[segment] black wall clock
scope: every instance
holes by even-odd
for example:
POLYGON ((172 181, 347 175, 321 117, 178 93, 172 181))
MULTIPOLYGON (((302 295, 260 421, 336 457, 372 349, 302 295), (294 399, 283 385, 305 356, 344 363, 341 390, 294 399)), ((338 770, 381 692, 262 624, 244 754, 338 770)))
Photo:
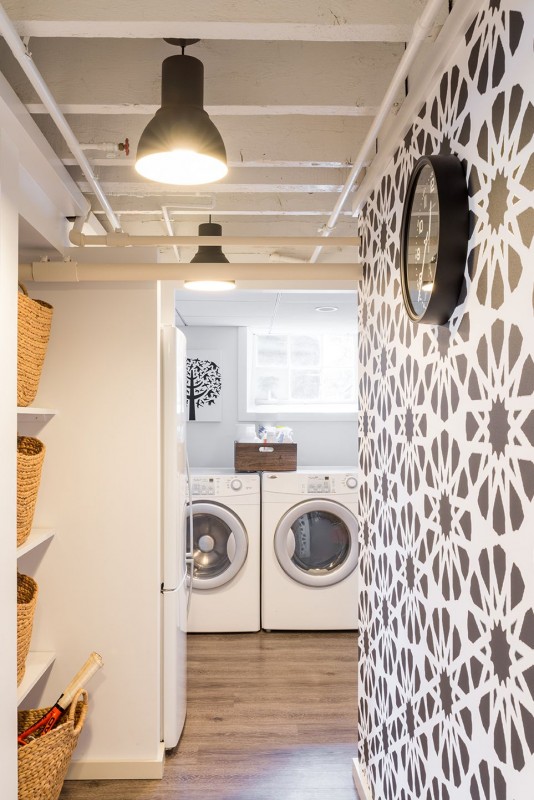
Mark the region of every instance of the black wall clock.
POLYGON ((462 165, 457 157, 450 155, 422 156, 416 163, 408 184, 401 226, 401 282, 404 305, 410 318, 415 322, 430 324, 443 324, 448 321, 457 304, 464 277, 469 234, 468 195, 466 179, 462 165))

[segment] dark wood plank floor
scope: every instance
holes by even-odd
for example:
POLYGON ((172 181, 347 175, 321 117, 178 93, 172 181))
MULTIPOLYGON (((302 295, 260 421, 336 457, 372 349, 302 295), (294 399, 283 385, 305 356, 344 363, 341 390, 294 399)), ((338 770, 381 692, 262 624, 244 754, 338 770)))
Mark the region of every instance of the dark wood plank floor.
POLYGON ((180 800, 350 800, 357 798, 352 779, 352 759, 356 754, 356 707, 357 701, 356 634, 351 632, 287 633, 262 633, 255 634, 197 634, 188 636, 188 712, 184 733, 176 751, 167 758, 163 781, 106 781, 66 782, 60 800, 180 800))

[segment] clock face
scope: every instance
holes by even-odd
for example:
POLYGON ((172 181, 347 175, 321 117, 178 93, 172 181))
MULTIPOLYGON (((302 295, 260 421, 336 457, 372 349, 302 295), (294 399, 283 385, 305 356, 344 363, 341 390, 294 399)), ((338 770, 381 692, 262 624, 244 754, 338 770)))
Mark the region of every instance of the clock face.
POLYGON ((408 299, 415 317, 420 317, 425 313, 431 298, 434 285, 438 253, 440 218, 439 213, 439 201, 435 174, 431 164, 424 164, 413 185, 411 208, 407 224, 405 263, 405 277, 408 299))
POLYGON ((469 218, 467 185, 463 165, 455 155, 436 154, 422 157, 416 162, 407 187, 401 226, 400 259, 402 296, 408 316, 415 322, 436 325, 444 324, 449 320, 457 305, 464 280, 469 234, 469 218))

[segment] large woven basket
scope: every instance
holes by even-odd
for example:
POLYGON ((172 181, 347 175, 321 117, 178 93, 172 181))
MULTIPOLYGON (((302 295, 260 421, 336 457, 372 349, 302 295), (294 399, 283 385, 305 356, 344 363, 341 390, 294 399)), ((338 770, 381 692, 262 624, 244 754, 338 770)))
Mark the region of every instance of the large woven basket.
MULTIPOLYGON (((18 800, 55 800, 59 797, 72 754, 75 748, 87 714, 88 698, 86 690, 80 690, 69 707, 68 711, 51 731, 18 749, 18 800)), ((18 711, 18 732, 20 733, 37 721, 48 712, 49 708, 18 711)))
POLYGON ((42 466, 45 453, 45 446, 39 439, 25 436, 17 436, 17 546, 21 545, 27 538, 31 530, 41 475, 42 466))
POLYGON ((24 286, 19 283, 18 308, 17 387, 17 402, 19 406, 30 406, 37 393, 40 377, 50 335, 53 307, 46 302, 30 298, 24 286))
POLYGON ((38 586, 34 579, 29 576, 17 573, 17 685, 19 685, 24 677, 26 660, 29 651, 33 626, 34 616, 38 593, 38 586))

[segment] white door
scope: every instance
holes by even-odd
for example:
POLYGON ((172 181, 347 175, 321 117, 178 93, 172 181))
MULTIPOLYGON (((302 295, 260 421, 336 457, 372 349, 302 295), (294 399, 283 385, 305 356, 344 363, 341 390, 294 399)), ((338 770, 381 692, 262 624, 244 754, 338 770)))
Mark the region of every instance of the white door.
POLYGON ((274 545, 276 556, 280 565, 287 575, 297 582, 309 586, 323 586, 332 585, 340 582, 353 572, 357 565, 358 555, 357 523, 355 517, 348 509, 334 501, 323 499, 311 499, 298 504, 288 511, 279 521, 274 538, 274 545))
MULTIPOLYGON (((246 562, 248 550, 248 536, 240 519, 227 508, 212 502, 195 502, 193 508, 193 590, 204 590, 223 586, 235 577, 246 562)), ((189 532, 189 517, 186 524, 189 532)))

